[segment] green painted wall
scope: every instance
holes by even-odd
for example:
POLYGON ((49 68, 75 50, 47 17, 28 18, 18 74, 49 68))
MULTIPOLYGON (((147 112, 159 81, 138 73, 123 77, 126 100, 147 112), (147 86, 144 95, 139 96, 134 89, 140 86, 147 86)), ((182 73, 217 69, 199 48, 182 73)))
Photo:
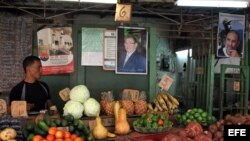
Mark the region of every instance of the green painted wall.
MULTIPOLYGON (((102 91, 108 91, 112 90, 114 94, 115 99, 118 99, 123 89, 128 88, 142 90, 146 92, 149 96, 150 90, 149 83, 150 75, 133 75, 115 74, 115 71, 107 71, 103 70, 101 66, 81 66, 81 28, 87 26, 82 24, 74 24, 73 27, 73 37, 74 49, 73 49, 75 64, 75 72, 71 74, 59 75, 54 75, 42 76, 42 80, 46 82, 49 85, 51 94, 52 100, 56 105, 60 113, 62 113, 62 109, 65 103, 60 98, 58 94, 60 90, 68 86, 70 89, 79 84, 83 84, 87 86, 90 91, 92 97, 97 98, 95 99, 100 100, 100 95, 102 91)), ((33 49, 34 54, 37 54, 37 41, 34 41, 34 51, 33 49)), ((154 59, 154 55, 149 55, 149 60, 154 59)), ((153 75, 151 70, 150 68, 148 74, 153 75)), ((149 64, 149 67, 153 65, 155 64, 149 64)), ((100 28, 107 28, 105 27, 97 27, 100 28)), ((151 52, 153 50, 149 47, 151 52)), ((111 28, 115 29, 116 27, 111 28)), ((150 84, 153 85, 155 84, 150 84)))

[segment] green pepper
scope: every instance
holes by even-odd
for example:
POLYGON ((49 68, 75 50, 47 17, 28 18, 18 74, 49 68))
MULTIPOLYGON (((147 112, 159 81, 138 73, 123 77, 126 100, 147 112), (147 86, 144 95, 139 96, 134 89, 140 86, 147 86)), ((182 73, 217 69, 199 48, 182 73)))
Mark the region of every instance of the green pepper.
POLYGON ((165 114, 163 112, 161 115, 160 113, 160 118, 163 120, 167 119, 166 118, 165 114))
POLYGON ((149 128, 151 127, 151 122, 146 122, 146 127, 149 128))
POLYGON ((158 128, 158 126, 157 122, 153 122, 152 127, 154 128, 158 128))
POLYGON ((155 122, 159 119, 158 118, 155 114, 152 118, 152 121, 155 122))

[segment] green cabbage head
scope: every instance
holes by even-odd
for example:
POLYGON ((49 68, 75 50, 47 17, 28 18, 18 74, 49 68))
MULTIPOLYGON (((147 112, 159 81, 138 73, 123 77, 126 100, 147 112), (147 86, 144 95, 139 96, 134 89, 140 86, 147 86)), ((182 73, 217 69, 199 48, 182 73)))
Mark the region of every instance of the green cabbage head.
POLYGON ((85 108, 84 114, 89 117, 95 117, 99 115, 100 113, 100 106, 99 102, 95 99, 94 98, 90 98, 86 101, 85 101, 83 105, 84 105, 84 110, 85 108))
POLYGON ((64 111, 63 116, 65 116, 71 114, 75 119, 79 119, 81 118, 83 114, 84 108, 83 104, 82 104, 79 102, 71 100, 70 100, 68 101, 67 101, 63 108, 63 113, 64 111))
POLYGON ((84 85, 78 85, 74 87, 73 87, 70 92, 70 99, 74 101, 77 101, 83 104, 90 96, 90 94, 88 88, 84 85))

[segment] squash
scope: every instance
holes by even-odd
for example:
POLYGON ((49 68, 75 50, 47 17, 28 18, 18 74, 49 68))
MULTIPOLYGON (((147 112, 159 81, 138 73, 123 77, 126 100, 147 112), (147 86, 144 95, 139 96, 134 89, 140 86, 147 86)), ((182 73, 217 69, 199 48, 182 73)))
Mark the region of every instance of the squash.
POLYGON ((103 126, 101 119, 98 115, 96 118, 96 125, 93 129, 92 133, 94 138, 97 139, 104 139, 108 137, 116 137, 116 135, 112 133, 108 132, 107 128, 103 126))
POLYGON ((114 109, 115 123, 116 123, 118 119, 118 113, 121 106, 119 102, 120 101, 116 101, 114 105, 114 109))
POLYGON ((127 120, 127 114, 125 109, 124 108, 120 108, 119 111, 118 115, 118 119, 116 120, 115 127, 115 133, 119 134, 120 135, 125 135, 129 133, 130 131, 130 126, 127 120))

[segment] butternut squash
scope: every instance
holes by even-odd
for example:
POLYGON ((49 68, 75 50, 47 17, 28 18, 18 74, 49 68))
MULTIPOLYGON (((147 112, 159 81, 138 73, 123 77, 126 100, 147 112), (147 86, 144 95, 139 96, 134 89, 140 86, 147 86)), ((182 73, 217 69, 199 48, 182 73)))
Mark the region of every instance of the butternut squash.
POLYGON ((98 115, 96 118, 96 125, 93 129, 92 134, 95 139, 104 139, 108 137, 116 137, 116 135, 112 133, 108 132, 107 128, 103 126, 101 119, 98 115))
POLYGON ((118 119, 115 124, 115 133, 119 134, 120 135, 125 135, 129 133, 130 131, 130 126, 127 120, 127 114, 125 109, 124 108, 120 108, 119 111, 118 115, 118 119))
POLYGON ((115 124, 117 122, 118 118, 119 109, 121 108, 119 101, 116 101, 114 105, 114 112, 115 120, 115 124))

